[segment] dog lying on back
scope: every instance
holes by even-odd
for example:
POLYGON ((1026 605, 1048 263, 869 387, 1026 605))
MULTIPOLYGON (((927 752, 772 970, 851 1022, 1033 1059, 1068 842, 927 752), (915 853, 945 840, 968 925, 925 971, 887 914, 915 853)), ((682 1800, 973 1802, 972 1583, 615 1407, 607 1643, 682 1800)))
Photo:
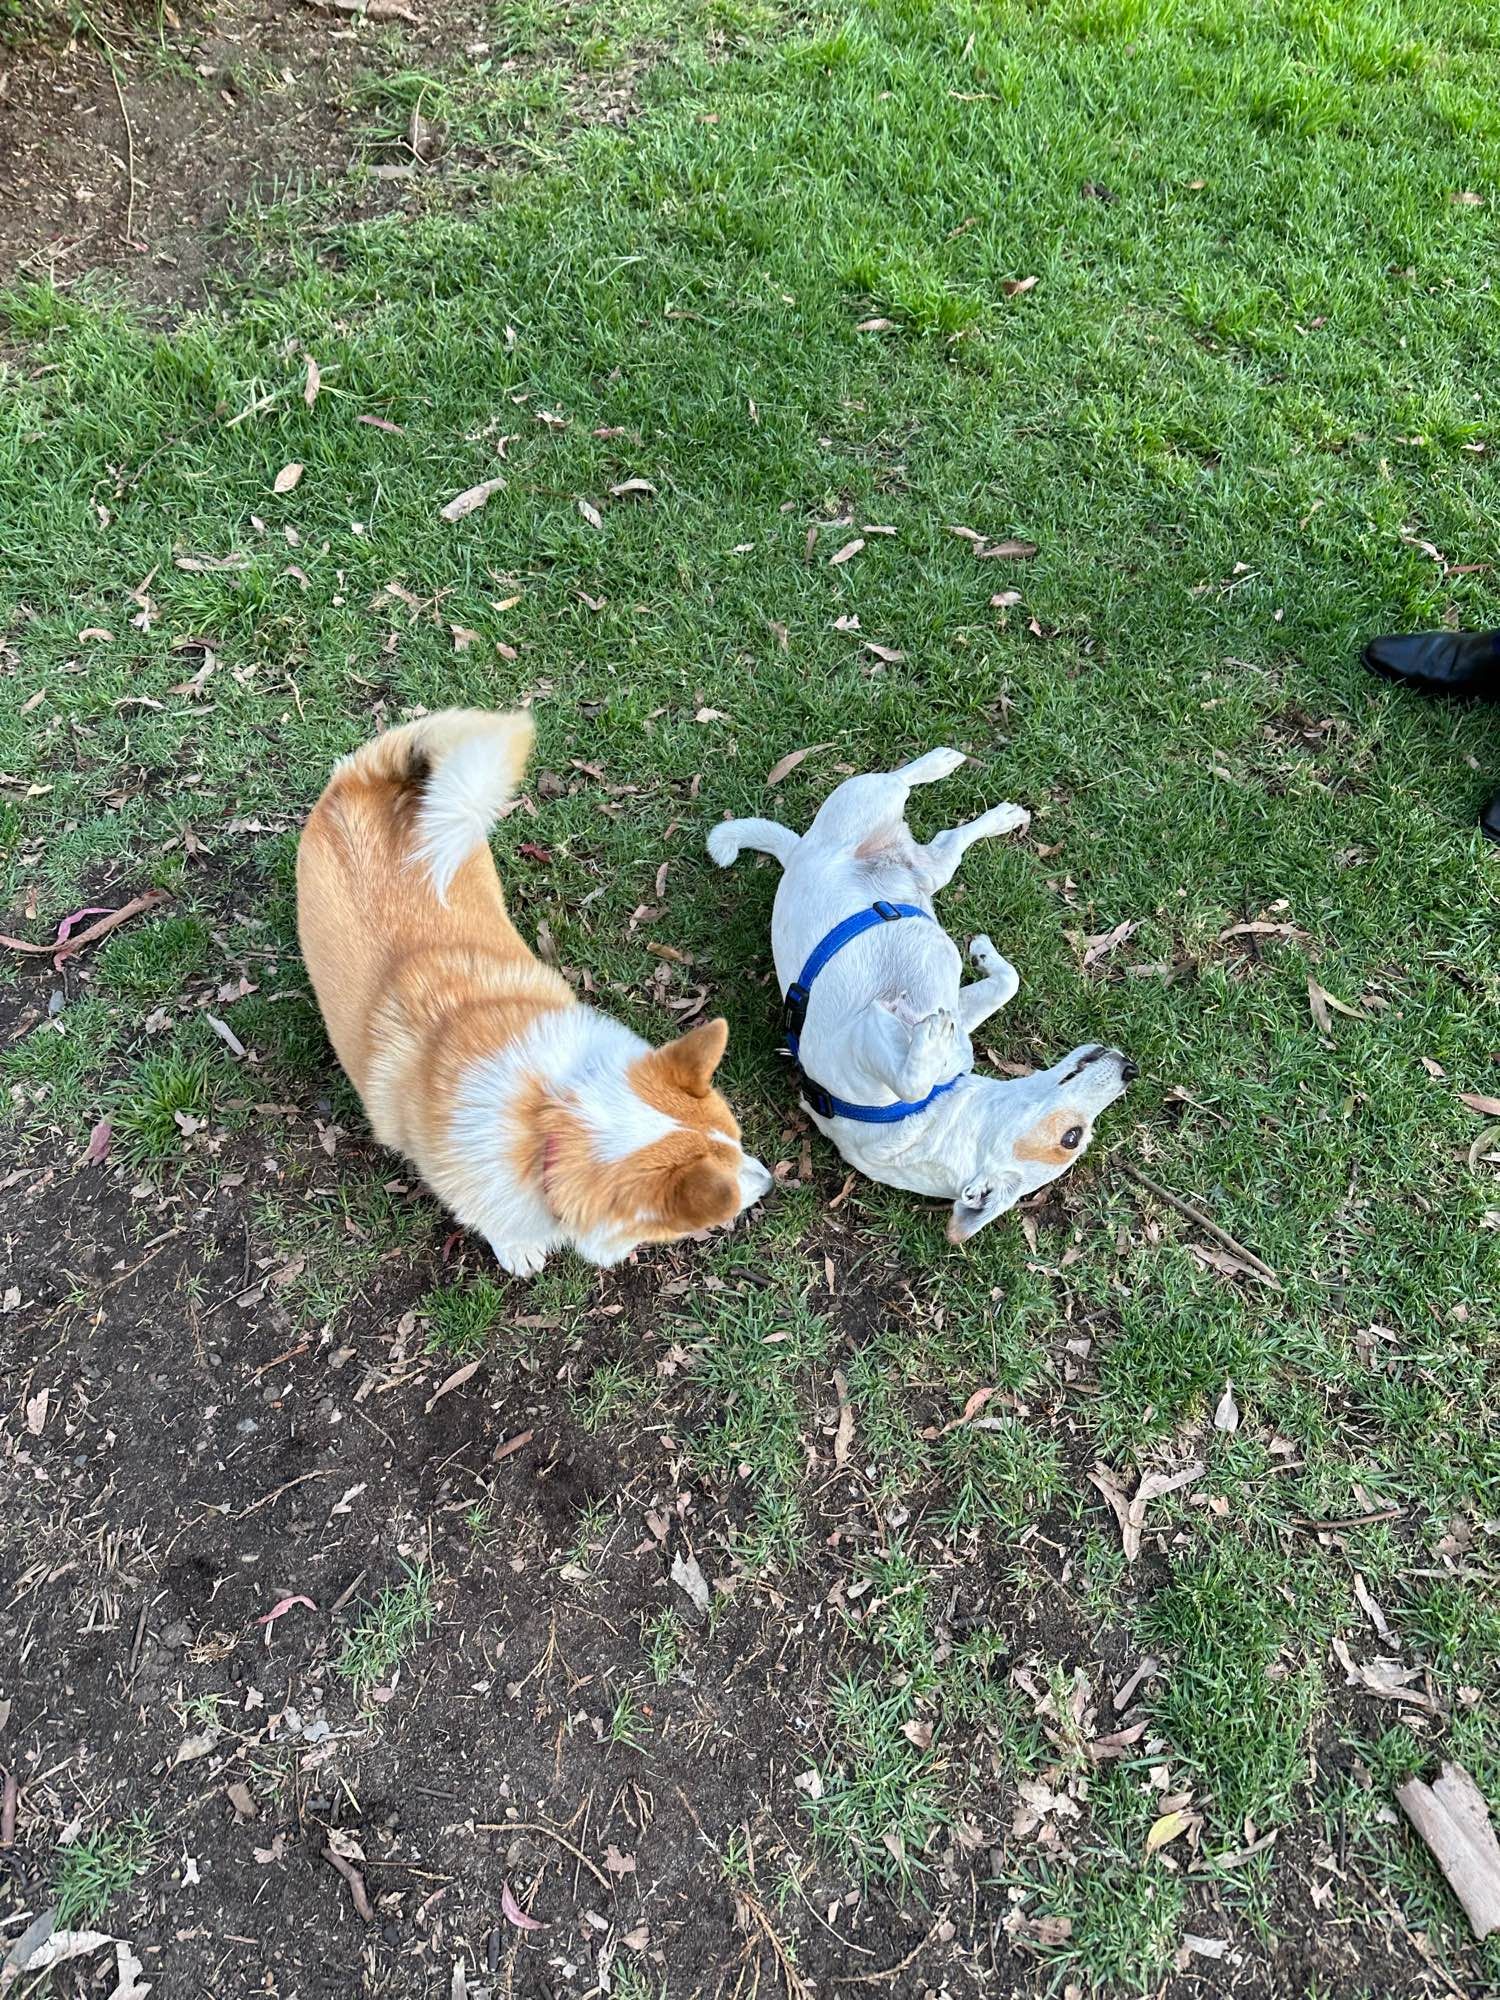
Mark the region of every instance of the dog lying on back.
POLYGON ((519 1277, 539 1272, 550 1250, 568 1244, 596 1266, 616 1263, 639 1245, 667 1241, 728 1221, 769 1189, 771 1175, 741 1148, 738 1123, 711 1081, 729 1038, 724 1020, 709 1021, 659 1050, 577 999, 564 977, 534 957, 508 916, 487 838, 523 775, 535 734, 530 716, 453 709, 382 734, 338 765, 304 828, 296 866, 301 947, 335 1052, 358 1090, 377 1140, 407 1155, 456 1220, 485 1237, 502 1267, 519 1277))
POLYGON ((1018 991, 1018 975, 985 935, 973 938, 968 953, 984 977, 961 987, 961 956, 933 915, 932 897, 950 881, 970 844, 1026 828, 1030 815, 1007 803, 920 846, 904 821, 910 789, 951 775, 965 760, 961 752, 938 748, 895 772, 852 777, 825 801, 805 836, 765 819, 728 820, 710 830, 707 850, 724 867, 747 848, 773 855, 784 869, 773 907, 772 940, 789 1047, 802 1069, 802 1105, 850 1164, 878 1182, 953 1201, 949 1240, 962 1243, 1026 1195, 1061 1175, 1087 1149, 1095 1119, 1138 1072, 1123 1052, 1097 1045, 1081 1046, 1048 1071, 1011 1081, 974 1076, 971 1035, 1018 991))

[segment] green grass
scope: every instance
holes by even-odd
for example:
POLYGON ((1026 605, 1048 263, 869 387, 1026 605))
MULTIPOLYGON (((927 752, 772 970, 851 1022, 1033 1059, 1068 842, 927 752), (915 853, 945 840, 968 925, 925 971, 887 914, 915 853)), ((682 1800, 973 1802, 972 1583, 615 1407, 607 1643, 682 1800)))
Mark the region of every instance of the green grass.
MULTIPOLYGON (((1056 1752, 976 1635, 940 1642, 952 1554, 1067 1673, 1128 1639, 1164 1662, 1145 1709, 1215 1854, 1257 1827, 1346 1825, 1362 1866, 1449 1957, 1465 1936, 1435 1870, 1378 1812, 1417 1757, 1451 1749, 1499 1799, 1493 1559, 1484 1536, 1451 1568, 1434 1553, 1451 1523, 1492 1519, 1500 1466, 1493 1391, 1500 1190, 1458 1091, 1495 1091, 1495 870, 1471 823, 1499 776, 1493 715, 1408 701, 1358 668, 1365 634, 1443 621, 1500 626, 1494 552, 1493 267, 1500 182, 1500 32, 1466 0, 1314 7, 1309 0, 875 0, 842 12, 633 8, 610 25, 538 2, 509 15, 493 60, 525 56, 525 74, 383 72, 356 112, 379 150, 440 104, 454 151, 402 218, 350 225, 324 200, 245 221, 249 274, 221 306, 161 335, 90 290, 20 289, 3 306, 0 507, 14 661, 0 718, 0 893, 37 935, 96 885, 192 884, 191 898, 101 949, 62 1015, 0 1048, 14 1130, 78 1152, 101 1106, 114 1106, 122 1158, 170 1166, 223 1069, 191 1017, 147 1041, 142 1014, 228 972, 216 937, 237 910, 276 962, 231 1016, 275 1088, 357 1124, 295 970, 291 828, 339 752, 418 706, 534 698, 539 734, 535 862, 496 838, 519 922, 548 928, 614 1011, 657 1038, 699 982, 732 1020, 726 1083, 756 1151, 799 1167, 767 986, 771 869, 712 870, 701 835, 720 812, 771 810, 801 826, 836 778, 952 740, 976 761, 913 807, 921 831, 1013 797, 1033 810, 1032 841, 975 849, 940 907, 956 935, 988 928, 1023 973, 1020 996, 982 1039, 1004 1060, 1045 1061, 1086 1037, 1118 1040, 1145 1071, 1030 1242, 1010 1219, 955 1255, 929 1206, 863 1183, 830 1215, 843 1170, 815 1141, 813 1186, 781 1190, 743 1230, 694 1252, 694 1291, 650 1303, 650 1329, 692 1355, 674 1375, 631 1345, 574 1380, 572 1414, 601 1441, 667 1426, 748 1571, 795 1580, 825 1548, 822 1509, 866 1503, 914 1524, 869 1587, 883 1602, 805 1698, 826 1790, 803 1820, 852 1865, 924 1888, 933 1850, 995 1776, 1036 1774, 1056 1752), (1373 1732, 1328 1649, 1378 1650, 1352 1590, 1358 1569, 1448 1708, 1441 1730, 1373 1732), (1125 1475, 1191 1454, 1207 1464, 1200 1486, 1156 1504, 1135 1566, 1083 1475, 1100 1455, 1125 1475), (1202 1268, 1195 1229, 1111 1168, 1117 1154, 1204 1208, 1283 1275, 1277 1293, 1202 1268), (580 126, 585 85, 648 44, 628 133, 580 126), (182 633, 211 635, 220 665, 202 700, 183 695, 182 633), (445 525, 442 502, 501 466, 510 484, 481 514, 445 525), (953 525, 1035 540, 1032 562, 979 561, 953 525), (838 1367, 856 1417, 851 1463, 831 1476, 838 1367), (1079 941, 1130 918, 1139 929, 1088 973, 1079 941), (1361 1012, 1317 1031, 1308 974, 1361 1012), (768 797, 764 775, 788 748, 826 743, 768 797), (987 1384, 994 1429, 942 1429, 987 1384), (1244 1415, 1234 1437, 1207 1428, 1228 1377, 1244 1415), (1222 933, 1261 916, 1297 930, 1253 945, 1222 933), (1331 1776, 1330 1738, 1373 1774, 1369 1787, 1331 1776), (827 557, 868 523, 895 527, 836 568, 827 557), (302 402, 306 351, 321 362, 323 394, 302 402), (1386 1514, 1320 1540, 1304 1524, 1386 1514), (154 570, 146 630, 129 594, 154 570), (211 855, 184 869, 185 823, 211 855)), ((1190 1920, 1169 1856, 1143 1869, 1141 1773, 1112 1769, 1093 1784, 1072 1869, 1015 1862, 1032 1911, 1069 1919, 1058 1974, 1124 1991, 1161 1976, 1190 1920)), ((314 1326, 349 1311, 386 1251, 430 1235, 431 1212, 336 1158, 307 1199, 266 1205, 263 1228, 308 1262, 287 1303, 314 1326)), ((567 1261, 523 1295, 490 1275, 422 1301, 435 1349, 477 1355, 517 1311, 581 1316, 601 1292, 567 1261)), ((350 1679, 378 1678, 432 1607, 401 1625, 409 1584, 364 1614, 350 1679)), ((648 1628, 646 1670, 671 1679, 679 1635, 648 1628)), ((587 1521, 575 1554, 590 1575, 613 1518, 587 1521)), ((1500 1979, 1493 1941, 1465 1977, 1500 1979)))
POLYGON ((86 1929, 99 1925, 113 1899, 125 1891, 152 1866, 156 1851, 156 1835, 148 1816, 138 1815, 122 1825, 83 1837, 56 1852, 52 1886, 57 1929, 86 1929))
POLYGON ((335 1671, 358 1694, 386 1678, 431 1627, 436 1615, 434 1578, 427 1566, 404 1565, 404 1582, 384 1587, 373 1600, 361 1605, 335 1663, 335 1671))
POLYGON ((500 1286, 485 1276, 469 1284, 432 1290, 419 1301, 415 1311, 427 1322, 426 1351, 445 1354, 465 1361, 485 1352, 490 1344, 490 1334, 505 1310, 506 1296, 500 1286))

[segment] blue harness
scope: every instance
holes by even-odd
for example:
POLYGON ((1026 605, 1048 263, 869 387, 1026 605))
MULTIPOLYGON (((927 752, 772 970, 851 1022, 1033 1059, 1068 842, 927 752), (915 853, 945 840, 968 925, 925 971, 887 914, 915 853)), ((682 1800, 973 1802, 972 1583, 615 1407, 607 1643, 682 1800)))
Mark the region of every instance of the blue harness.
MULTIPOLYGON (((850 941, 881 924, 913 917, 935 922, 928 911, 913 905, 879 901, 840 922, 822 938, 809 956, 798 979, 788 987, 783 1004, 782 1019, 786 1048, 800 1067, 800 1037, 805 1023, 811 989, 816 977, 850 941)), ((803 1070, 801 1076, 803 1094, 811 1108, 822 1117, 841 1117, 868 1124, 895 1124, 925 1111, 935 1100, 956 1086, 963 1073, 936 1086, 918 1102, 899 1101, 881 1106, 862 1106, 839 1099, 809 1078, 803 1070)))

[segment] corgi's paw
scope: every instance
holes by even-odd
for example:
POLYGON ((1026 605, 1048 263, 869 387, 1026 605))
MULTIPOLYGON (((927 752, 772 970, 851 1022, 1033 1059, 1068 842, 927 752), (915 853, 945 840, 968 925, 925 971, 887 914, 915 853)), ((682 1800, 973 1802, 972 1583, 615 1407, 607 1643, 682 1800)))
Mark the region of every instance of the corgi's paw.
POLYGON ((545 1246, 508 1244, 489 1239, 491 1249, 502 1269, 511 1275, 521 1278, 529 1278, 538 1274, 544 1267, 548 1253, 545 1246))

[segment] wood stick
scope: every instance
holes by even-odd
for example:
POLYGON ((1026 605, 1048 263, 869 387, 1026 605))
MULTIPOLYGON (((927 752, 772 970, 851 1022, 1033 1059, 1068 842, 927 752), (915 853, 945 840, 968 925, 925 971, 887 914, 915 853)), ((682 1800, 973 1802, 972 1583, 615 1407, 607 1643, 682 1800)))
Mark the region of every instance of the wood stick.
POLYGON ((1436 1860, 1480 1940, 1500 1929, 1500 1846, 1484 1798, 1466 1768, 1445 1762, 1434 1785, 1415 1778, 1397 1789, 1396 1798, 1436 1860))
POLYGON ((542 1835, 551 1839, 572 1854, 593 1876, 603 1889, 610 1891, 613 1885, 598 1867, 570 1840, 551 1826, 541 1823, 540 1822, 476 1823, 475 1831, 491 1833, 529 1833, 542 1835))
POLYGON ((357 1913, 366 1924, 375 1923, 375 1912, 371 1904, 364 1878, 359 1869, 329 1845, 323 1850, 322 1858, 340 1874, 349 1885, 352 1900, 357 1913))
POLYGON ((1129 1162, 1116 1158, 1114 1162, 1125 1175, 1206 1231, 1235 1256, 1276 1284, 1280 1283, 1278 1275, 1273 1268, 1195 1206, 1154 1180, 1129 1162))

